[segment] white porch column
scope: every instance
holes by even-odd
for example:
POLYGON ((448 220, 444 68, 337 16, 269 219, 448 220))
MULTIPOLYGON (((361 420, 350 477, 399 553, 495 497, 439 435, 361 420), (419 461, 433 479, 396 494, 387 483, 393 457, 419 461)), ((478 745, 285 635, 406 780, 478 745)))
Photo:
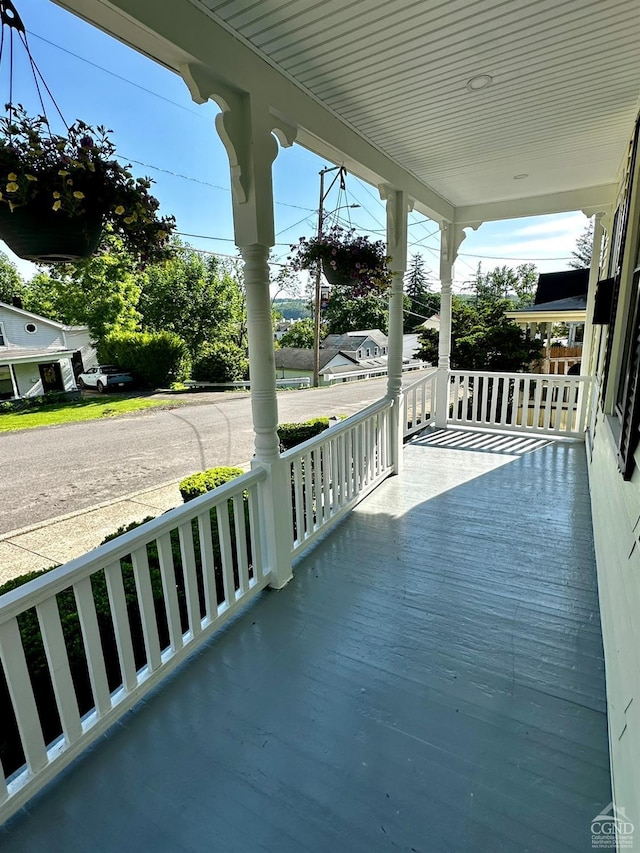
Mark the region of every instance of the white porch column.
POLYGON ((586 319, 583 338, 583 344, 581 362, 581 375, 595 375, 595 366, 592 370, 591 360, 593 352, 598 350, 594 345, 594 336, 597 330, 592 323, 597 283, 600 277, 600 269, 599 269, 603 235, 603 221, 604 213, 600 212, 595 214, 594 221, 592 251, 588 288, 586 312, 586 319))
POLYGON ((466 236, 462 227, 449 223, 442 223, 441 230, 440 268, 441 292, 440 319, 438 359, 438 366, 436 378, 436 403, 435 424, 437 428, 446 428, 449 414, 449 389, 451 341, 452 291, 453 267, 459 247, 466 236))
POLYGON ((405 192, 388 186, 384 186, 380 188, 381 197, 386 200, 387 224, 387 251, 390 257, 389 268, 392 273, 392 284, 389 305, 389 326, 387 364, 388 379, 386 397, 394 402, 391 424, 391 450, 394 473, 398 474, 402 471, 404 422, 403 399, 401 392, 402 381, 403 323, 403 292, 404 276, 407 264, 407 241, 408 213, 412 205, 405 192))
POLYGON ((283 145, 291 145, 295 138, 295 130, 270 114, 267 104, 258 102, 252 95, 234 92, 199 66, 184 66, 181 71, 195 101, 202 102, 212 98, 223 108, 216 118, 216 128, 229 156, 230 165, 235 242, 243 255, 245 276, 253 427, 255 434, 255 456, 251 466, 266 469, 268 477, 260 500, 262 544, 266 565, 274 575, 270 586, 281 588, 291 579, 292 516, 289 468, 280 459, 279 450, 275 360, 272 329, 268 254, 275 241, 273 204, 272 165, 278 153, 277 137, 283 145))

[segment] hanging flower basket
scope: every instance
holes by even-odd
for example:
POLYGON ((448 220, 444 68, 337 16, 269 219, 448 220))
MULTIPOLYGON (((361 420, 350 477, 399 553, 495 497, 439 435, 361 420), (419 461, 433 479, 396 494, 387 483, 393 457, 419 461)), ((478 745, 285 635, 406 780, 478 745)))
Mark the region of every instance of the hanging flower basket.
POLYGON ((66 136, 52 135, 45 117, 29 118, 21 106, 7 105, 8 115, 0 120, 0 236, 17 255, 26 259, 50 263, 82 259, 90 256, 98 248, 103 227, 107 226, 122 239, 124 249, 146 263, 168 257, 168 240, 176 225, 173 217, 158 217, 159 201, 148 192, 152 182, 147 178, 134 178, 129 169, 115 160, 115 148, 104 127, 93 128, 78 120, 69 127, 66 136))
POLYGON ((293 270, 315 269, 317 264, 321 262, 323 272, 329 283, 352 288, 354 296, 363 295, 374 290, 386 290, 391 282, 391 274, 387 266, 389 259, 383 241, 372 241, 366 236, 356 236, 355 229, 347 229, 334 225, 328 232, 312 238, 300 238, 299 242, 291 247, 292 253, 290 260, 293 270))
POLYGON ((343 273, 331 266, 330 262, 323 260, 322 263, 322 272, 328 283, 334 286, 354 287, 357 286, 357 280, 352 277, 353 276, 343 274, 343 273))
POLYGON ((33 262, 48 263, 64 262, 69 263, 85 259, 94 254, 98 247, 102 233, 103 223, 102 211, 88 211, 84 216, 71 218, 62 216, 51 209, 35 203, 31 203, 11 210, 7 204, 0 204, 0 236, 11 250, 19 257, 33 262))

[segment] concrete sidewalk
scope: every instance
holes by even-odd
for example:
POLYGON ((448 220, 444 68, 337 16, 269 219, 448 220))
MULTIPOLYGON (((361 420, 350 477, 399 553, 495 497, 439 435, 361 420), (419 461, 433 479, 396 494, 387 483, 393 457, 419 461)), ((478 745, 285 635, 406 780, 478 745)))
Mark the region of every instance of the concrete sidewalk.
POLYGON ((116 531, 120 526, 152 516, 156 516, 182 503, 178 486, 179 480, 122 497, 88 509, 78 511, 31 526, 0 535, 0 584, 19 575, 67 562, 91 550, 100 544, 106 536, 116 531))

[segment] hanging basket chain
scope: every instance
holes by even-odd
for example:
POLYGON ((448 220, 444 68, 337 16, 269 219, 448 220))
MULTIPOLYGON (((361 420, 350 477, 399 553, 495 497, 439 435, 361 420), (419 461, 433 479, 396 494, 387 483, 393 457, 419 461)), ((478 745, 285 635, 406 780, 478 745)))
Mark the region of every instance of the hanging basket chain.
POLYGON ((29 45, 26 30, 19 14, 11 0, 0 0, 0 24, 2 28, 2 35, 0 39, 0 65, 2 60, 4 42, 5 26, 9 31, 9 48, 10 52, 9 75, 9 100, 8 107, 10 124, 13 116, 13 102, 14 40, 14 32, 16 32, 25 50, 29 62, 42 112, 46 125, 50 128, 42 90, 44 88, 68 133, 69 127, 49 87, 32 55, 29 45))

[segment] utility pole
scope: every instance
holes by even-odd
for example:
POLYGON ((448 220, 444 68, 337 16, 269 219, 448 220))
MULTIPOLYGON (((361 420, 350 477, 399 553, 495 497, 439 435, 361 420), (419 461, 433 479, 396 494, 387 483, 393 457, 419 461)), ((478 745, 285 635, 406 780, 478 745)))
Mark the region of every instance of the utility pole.
MULTIPOLYGON (((318 222, 317 235, 319 240, 322 236, 324 223, 324 203, 328 194, 339 179, 341 189, 345 189, 346 168, 341 166, 323 168, 319 173, 320 177, 320 191, 318 213, 318 222), (326 173, 337 171, 336 175, 325 192, 324 186, 326 173)), ((314 312, 314 358, 313 387, 319 387, 320 353, 321 302, 321 286, 322 264, 318 260, 315 277, 314 312)))

